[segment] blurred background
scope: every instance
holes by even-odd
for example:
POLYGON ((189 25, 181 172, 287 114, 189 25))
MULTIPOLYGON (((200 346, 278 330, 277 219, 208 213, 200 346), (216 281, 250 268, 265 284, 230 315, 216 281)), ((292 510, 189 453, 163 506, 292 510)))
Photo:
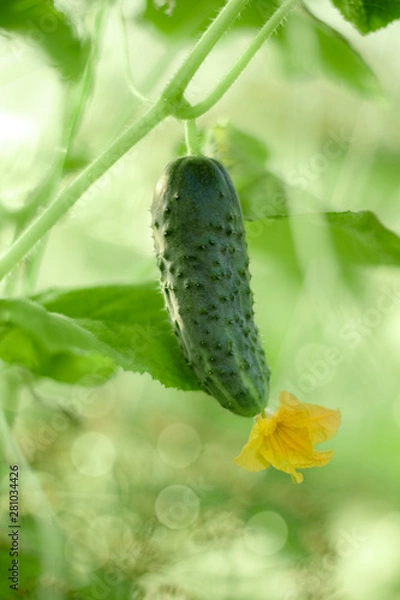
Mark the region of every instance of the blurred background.
MULTIPOLYGON (((226 96, 197 122, 200 130, 229 124, 266 144, 269 169, 285 184, 287 208, 294 218, 248 222, 248 240, 257 321, 272 371, 270 407, 276 408, 279 390, 288 389, 302 401, 342 410, 342 425, 336 437, 320 449, 334 448, 335 456, 327 467, 305 471, 305 482, 295 487, 288 476, 272 469, 259 473, 246 473, 231 462, 246 441, 253 422, 226 412, 205 393, 170 390, 148 376, 121 371, 102 387, 87 388, 34 379, 18 367, 7 368, 2 400, 12 417, 3 429, 4 448, 13 448, 20 458, 21 590, 17 595, 4 586, 3 598, 154 600, 397 600, 400 596, 399 382, 400 282, 398 263, 383 254, 373 255, 377 237, 372 229, 363 232, 366 249, 362 254, 350 235, 345 245, 335 238, 327 218, 312 222, 295 217, 312 206, 315 213, 372 210, 384 226, 400 234, 400 99, 400 22, 363 38, 326 0, 309 0, 307 8, 346 37, 370 68, 346 68, 346 60, 332 50, 329 61, 301 15, 292 15, 285 30, 267 42, 226 96)), ((105 175, 53 229, 46 243, 34 290, 147 281, 158 279, 152 243, 149 208, 156 180, 183 140, 183 124, 170 118, 155 129, 105 175)), ((62 186, 144 112, 146 105, 136 91, 155 99, 194 43, 190 35, 162 31, 144 2, 131 0, 110 5, 101 24, 95 76, 70 154, 70 165, 62 186)), ((18 35, 0 36, 1 92, 0 96, 1 252, 12 239, 6 216, 19 208, 51 167, 63 138, 67 102, 66 83, 36 46, 18 35)), ((187 97, 192 102, 202 100, 248 45, 255 31, 243 23, 221 41, 190 84, 187 97)), ((95 27, 94 3, 60 2, 80 32, 95 27)), ((1 522, 8 521, 8 463, 2 460, 1 522)), ((1 534, 1 568, 8 569, 8 538, 1 534)))

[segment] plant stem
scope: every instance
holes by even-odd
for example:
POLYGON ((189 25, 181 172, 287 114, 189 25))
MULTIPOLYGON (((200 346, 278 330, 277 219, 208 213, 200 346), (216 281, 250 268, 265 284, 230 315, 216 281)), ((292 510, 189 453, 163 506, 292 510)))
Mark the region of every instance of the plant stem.
POLYGON ((213 22, 201 37, 183 64, 163 91, 162 96, 165 100, 169 100, 181 97, 190 81, 212 49, 225 31, 226 31, 249 1, 250 0, 229 0, 213 22))
POLYGON ((198 117, 205 113, 213 107, 233 84, 246 67, 265 41, 289 14, 300 0, 286 0, 265 24, 236 63, 206 99, 196 104, 191 106, 187 104, 180 107, 174 112, 174 116, 181 119, 193 119, 198 117))
MULTIPOLYGON (((80 83, 76 87, 73 83, 68 85, 66 96, 66 106, 63 129, 60 146, 49 174, 27 198, 25 207, 16 216, 16 223, 13 242, 19 237, 36 215, 39 209, 45 209, 52 201, 62 177, 70 148, 75 137, 93 86, 95 68, 97 61, 101 35, 101 30, 105 21, 108 8, 104 2, 95 17, 95 33, 89 57, 80 83)), ((32 293, 39 270, 41 260, 44 254, 47 239, 44 235, 40 240, 40 246, 35 253, 28 258, 20 272, 14 271, 5 284, 5 293, 8 297, 14 293, 18 283, 22 282, 24 295, 32 293)))
MULTIPOLYGON (((18 263, 76 202, 89 187, 107 172, 106 171, 158 124, 169 115, 184 119, 193 120, 195 116, 202 114, 216 103, 233 83, 246 66, 265 40, 289 13, 299 0, 286 0, 261 30, 237 63, 206 100, 192 107, 183 98, 184 91, 196 72, 219 39, 232 24, 249 0, 229 0, 207 30, 203 34, 185 61, 167 85, 157 101, 149 109, 138 122, 133 125, 83 171, 68 188, 63 191, 21 235, 10 247, 0 259, 0 280, 12 270, 18 263)), ((193 137, 193 123, 186 126, 189 136, 189 148, 195 149, 197 144, 192 145, 193 137)))
POLYGON ((185 122, 185 140, 187 148, 188 155, 197 155, 201 154, 197 134, 196 120, 189 120, 185 122))
POLYGON ((137 100, 143 103, 150 104, 153 102, 141 93, 137 88, 135 84, 132 72, 130 58, 128 39, 128 34, 126 21, 123 9, 123 3, 119 1, 118 12, 118 18, 121 35, 121 41, 125 75, 128 83, 129 89, 137 100))
POLYGON ((86 64, 82 78, 78 85, 72 84, 68 85, 66 96, 66 110, 60 146, 59 150, 47 180, 40 184, 27 199, 26 206, 19 212, 15 236, 18 237, 35 215, 39 208, 44 208, 51 201, 63 174, 64 166, 90 96, 94 81, 94 73, 97 62, 101 37, 101 31, 107 15, 108 7, 104 2, 95 18, 95 30, 94 41, 91 46, 90 54, 86 64))
POLYGON ((166 108, 162 103, 158 102, 143 115, 140 120, 124 133, 104 152, 87 167, 74 181, 69 187, 65 189, 47 209, 20 236, 0 259, 0 280, 4 277, 60 219, 77 201, 82 195, 96 181, 129 150, 160 122, 168 115, 166 108))
POLYGON ((56 199, 37 219, 32 225, 27 228, 0 259, 0 280, 12 270, 18 263, 33 247, 77 201, 84 192, 97 180, 119 159, 162 120, 174 112, 175 104, 174 99, 181 99, 185 88, 217 41, 232 23, 249 0, 229 0, 225 6, 211 25, 201 37, 186 60, 166 87, 158 100, 136 124, 123 134, 101 155, 82 172, 72 184, 59 195, 56 199))

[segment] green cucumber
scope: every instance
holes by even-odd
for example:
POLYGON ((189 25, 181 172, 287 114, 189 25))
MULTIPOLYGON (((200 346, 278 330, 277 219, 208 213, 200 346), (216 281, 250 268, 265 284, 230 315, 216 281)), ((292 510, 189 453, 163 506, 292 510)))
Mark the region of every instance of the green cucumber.
POLYGON ((152 205, 152 225, 158 264, 161 274, 161 287, 170 320, 185 357, 196 375, 203 390, 215 397, 224 408, 243 416, 254 416, 267 405, 269 386, 269 371, 254 318, 248 259, 243 216, 239 200, 228 172, 218 161, 202 156, 184 156, 169 163, 157 184, 152 205))

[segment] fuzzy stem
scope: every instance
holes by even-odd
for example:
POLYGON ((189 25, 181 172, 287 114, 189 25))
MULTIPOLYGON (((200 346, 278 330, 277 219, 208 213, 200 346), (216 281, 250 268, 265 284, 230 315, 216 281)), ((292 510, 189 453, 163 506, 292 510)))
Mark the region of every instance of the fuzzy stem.
MULTIPOLYGON (((192 121, 196 115, 201 115, 214 105, 234 82, 266 39, 289 13, 299 0, 286 0, 262 29, 236 64, 206 100, 192 107, 183 97, 185 89, 205 59, 222 35, 232 24, 249 0, 229 0, 210 26, 201 37, 186 60, 165 88, 160 97, 138 122, 133 125, 83 171, 69 187, 65 189, 21 235, 10 247, 0 259, 0 280, 12 270, 18 263, 76 202, 89 187, 105 174, 107 170, 158 124, 168 116, 171 115, 192 121)), ((190 133, 190 149, 193 135, 190 133)), ((188 124, 188 129, 193 128, 193 124, 188 124)))
POLYGON ((140 120, 124 133, 104 152, 79 175, 70 186, 63 191, 56 199, 20 236, 0 259, 0 280, 15 267, 18 263, 76 202, 83 194, 96 181, 114 164, 162 120, 167 116, 167 109, 157 102, 140 120))
POLYGON ((187 86, 199 68, 220 38, 234 21, 249 1, 250 0, 229 0, 216 18, 201 37, 185 61, 173 77, 162 93, 164 100, 170 101, 176 98, 181 98, 187 86))
POLYGON ((174 112, 174 116, 181 119, 193 119, 202 115, 211 109, 234 83, 266 40, 289 14, 300 0, 286 0, 281 6, 264 25, 245 51, 235 64, 211 93, 203 101, 191 106, 185 103, 174 112))
POLYGON ((200 149, 197 133, 196 120, 189 120, 185 122, 185 139, 188 155, 197 155, 201 154, 200 149))

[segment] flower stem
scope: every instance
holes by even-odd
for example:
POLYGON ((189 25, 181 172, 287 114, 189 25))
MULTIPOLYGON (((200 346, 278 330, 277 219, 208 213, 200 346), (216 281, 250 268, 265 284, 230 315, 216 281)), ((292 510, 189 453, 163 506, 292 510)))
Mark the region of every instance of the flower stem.
POLYGON ((196 120, 186 120, 185 123, 185 139, 187 150, 188 155, 197 155, 201 154, 197 133, 196 120))
POLYGON ((213 107, 233 84, 246 67, 265 41, 276 29, 289 14, 293 9, 299 0, 286 0, 265 24, 236 63, 211 93, 203 101, 191 106, 187 104, 177 108, 174 114, 177 118, 186 119, 194 119, 204 114, 213 107))

